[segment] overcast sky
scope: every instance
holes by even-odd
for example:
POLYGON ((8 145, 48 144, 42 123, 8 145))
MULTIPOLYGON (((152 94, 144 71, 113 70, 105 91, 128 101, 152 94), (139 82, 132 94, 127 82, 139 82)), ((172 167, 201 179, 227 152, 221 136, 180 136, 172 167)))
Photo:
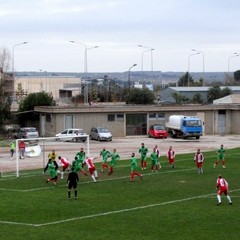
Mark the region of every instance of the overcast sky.
POLYGON ((16 71, 38 71, 79 72, 84 72, 84 49, 96 46, 100 47, 87 50, 87 72, 125 72, 134 64, 138 64, 131 71, 150 71, 152 67, 157 71, 181 71, 200 72, 204 70, 208 72, 220 72, 235 71, 240 69, 240 57, 232 57, 236 53, 240 53, 240 0, 235 0, 95 0, 0 0, 0 48, 7 48, 12 55, 14 48, 14 65, 16 71), (201 54, 189 56, 194 53, 191 49, 199 50, 201 54), (16 45, 25 41, 29 43, 17 46, 16 45), (84 44, 70 43, 71 40, 84 44), (151 58, 151 51, 143 52, 149 49, 153 49, 151 58), (138 47, 138 45, 145 46, 149 48, 138 47))

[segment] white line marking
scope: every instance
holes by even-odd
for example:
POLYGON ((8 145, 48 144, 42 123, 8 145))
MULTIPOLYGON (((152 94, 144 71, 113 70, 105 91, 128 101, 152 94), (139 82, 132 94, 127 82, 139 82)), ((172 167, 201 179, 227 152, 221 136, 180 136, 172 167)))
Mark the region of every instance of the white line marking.
MULTIPOLYGON (((201 198, 212 197, 210 196, 216 195, 216 193, 212 193, 210 194, 200 195, 198 196, 175 200, 159 203, 147 205, 136 207, 123 209, 101 213, 83 216, 79 217, 71 218, 59 221, 50 222, 39 224, 34 224, 17 222, 5 221, 0 221, 0 223, 14 225, 19 225, 37 227, 41 227, 46 226, 59 224, 73 221, 86 219, 93 218, 115 214, 126 212, 134 211, 142 209, 150 208, 158 206, 161 206, 189 201, 201 198)), ((231 191, 229 192, 235 192, 240 190, 240 189, 236 189, 231 191)))

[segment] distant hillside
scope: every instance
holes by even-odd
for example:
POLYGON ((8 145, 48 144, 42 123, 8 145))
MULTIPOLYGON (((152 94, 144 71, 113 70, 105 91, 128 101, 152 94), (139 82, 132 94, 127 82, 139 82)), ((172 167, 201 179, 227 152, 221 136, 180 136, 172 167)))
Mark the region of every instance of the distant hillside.
MULTIPOLYGON (((65 77, 75 77, 89 79, 100 79, 106 76, 111 79, 117 79, 123 81, 128 81, 128 77, 129 73, 127 72, 111 72, 91 73, 87 73, 65 72, 16 72, 15 75, 19 77, 35 77, 39 76, 52 77, 60 76, 65 77)), ((170 82, 177 82, 181 76, 185 75, 185 72, 175 72, 147 71, 141 72, 143 71, 130 71, 130 80, 133 82, 137 81, 138 82, 142 81, 146 82, 150 81, 150 82, 162 84, 166 84, 170 82)), ((193 72, 195 73, 190 73, 194 80, 198 80, 202 77, 206 83, 216 82, 224 82, 227 74, 224 72, 193 72)), ((231 75, 234 73, 230 73, 231 75)))

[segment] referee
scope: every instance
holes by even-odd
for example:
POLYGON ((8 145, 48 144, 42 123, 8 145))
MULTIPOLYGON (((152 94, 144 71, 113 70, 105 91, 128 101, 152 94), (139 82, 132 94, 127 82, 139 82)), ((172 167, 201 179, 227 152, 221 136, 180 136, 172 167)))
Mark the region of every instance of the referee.
POLYGON ((77 173, 73 171, 73 168, 72 170, 68 175, 67 183, 68 187, 68 198, 70 201, 71 197, 71 190, 73 187, 74 191, 75 199, 79 198, 78 197, 77 186, 77 184, 79 180, 78 174, 77 173))

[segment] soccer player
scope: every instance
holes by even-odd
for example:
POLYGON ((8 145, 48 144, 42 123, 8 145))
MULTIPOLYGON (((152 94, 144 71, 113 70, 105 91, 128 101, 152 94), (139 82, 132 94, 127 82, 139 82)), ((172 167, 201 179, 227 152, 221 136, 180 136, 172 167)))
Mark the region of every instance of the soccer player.
POLYGON ((50 174, 50 179, 49 177, 46 181, 47 183, 51 181, 54 181, 54 185, 56 186, 58 177, 57 174, 57 168, 55 164, 53 164, 55 163, 50 161, 48 164, 48 166, 50 174))
POLYGON ((219 175, 217 181, 216 186, 217 192, 218 190, 217 194, 217 198, 218 202, 217 205, 219 206, 221 203, 221 196, 223 192, 226 197, 230 205, 232 205, 232 202, 230 196, 228 194, 228 183, 224 178, 223 179, 221 175, 219 175))
POLYGON ((203 154, 200 150, 199 148, 195 154, 194 158, 194 162, 196 162, 197 170, 198 170, 198 174, 202 174, 203 173, 203 169, 202 167, 204 159, 204 155, 203 154))
POLYGON ((10 148, 10 159, 13 160, 13 157, 15 149, 15 143, 13 141, 9 144, 10 148))
POLYGON ((24 141, 20 141, 19 144, 20 158, 20 159, 24 159, 24 156, 26 145, 24 141))
POLYGON ((76 156, 81 164, 83 164, 84 161, 86 157, 86 154, 83 148, 82 149, 81 147, 80 152, 77 153, 76 156))
POLYGON ((61 175, 61 179, 63 179, 65 170, 68 169, 69 165, 70 167, 70 163, 67 158, 59 156, 58 158, 60 163, 62 166, 61 175))
POLYGON ((148 148, 146 147, 145 147, 144 143, 141 143, 141 147, 139 148, 139 152, 141 156, 141 166, 142 170, 145 169, 146 169, 147 165, 146 161, 147 159, 148 148))
POLYGON ((135 175, 136 175, 141 178, 142 181, 142 175, 136 170, 138 169, 138 165, 137 160, 135 156, 135 153, 132 153, 131 158, 131 171, 130 182, 131 182, 135 181, 134 176, 135 175))
POLYGON ((68 187, 68 198, 70 201, 71 197, 71 190, 73 187, 74 191, 75 199, 79 198, 78 197, 77 186, 77 184, 79 180, 78 174, 72 170, 72 171, 69 172, 67 181, 68 187))
POLYGON ((167 153, 167 157, 169 162, 169 166, 172 168, 176 167, 175 166, 175 152, 172 147, 173 146, 170 146, 168 152, 167 153))
POLYGON ((213 167, 215 168, 218 164, 220 160, 221 162, 222 160, 222 164, 223 168, 226 168, 225 163, 225 150, 223 146, 223 143, 217 151, 217 155, 218 154, 216 162, 215 162, 213 167))
POLYGON ((86 177, 87 175, 88 174, 84 171, 83 167, 84 165, 85 164, 80 162, 78 157, 76 155, 75 158, 72 163, 72 167, 73 171, 77 173, 78 175, 78 172, 82 172, 86 177))
POLYGON ((55 164, 56 168, 57 171, 58 165, 56 161, 57 154, 56 154, 55 150, 52 150, 52 152, 48 154, 48 162, 45 167, 44 169, 44 173, 43 171, 44 174, 47 170, 49 166, 49 163, 52 162, 55 164))
POLYGON ((110 165, 110 169, 108 175, 111 175, 113 172, 113 168, 118 160, 120 160, 120 155, 116 152, 116 148, 115 150, 114 148, 112 153, 110 153, 111 158, 110 165))
POLYGON ((93 161, 95 158, 86 157, 85 162, 84 160, 84 165, 86 164, 88 168, 89 172, 90 173, 92 178, 94 182, 96 182, 96 178, 98 177, 97 171, 94 164, 93 165, 93 161))
POLYGON ((150 156, 151 162, 151 170, 153 173, 154 169, 155 167, 155 171, 158 172, 158 155, 156 151, 156 148, 153 148, 153 151, 150 156))
POLYGON ((155 149, 158 159, 157 158, 158 162, 157 165, 158 163, 158 169, 162 168, 161 167, 160 160, 160 150, 158 146, 159 145, 155 145, 154 149, 155 149))
POLYGON ((101 173, 102 171, 103 173, 105 168, 109 169, 109 167, 107 163, 107 160, 110 155, 110 153, 107 149, 106 151, 106 147, 102 147, 104 148, 100 151, 100 156, 102 156, 102 162, 103 160, 102 165, 101 173))

